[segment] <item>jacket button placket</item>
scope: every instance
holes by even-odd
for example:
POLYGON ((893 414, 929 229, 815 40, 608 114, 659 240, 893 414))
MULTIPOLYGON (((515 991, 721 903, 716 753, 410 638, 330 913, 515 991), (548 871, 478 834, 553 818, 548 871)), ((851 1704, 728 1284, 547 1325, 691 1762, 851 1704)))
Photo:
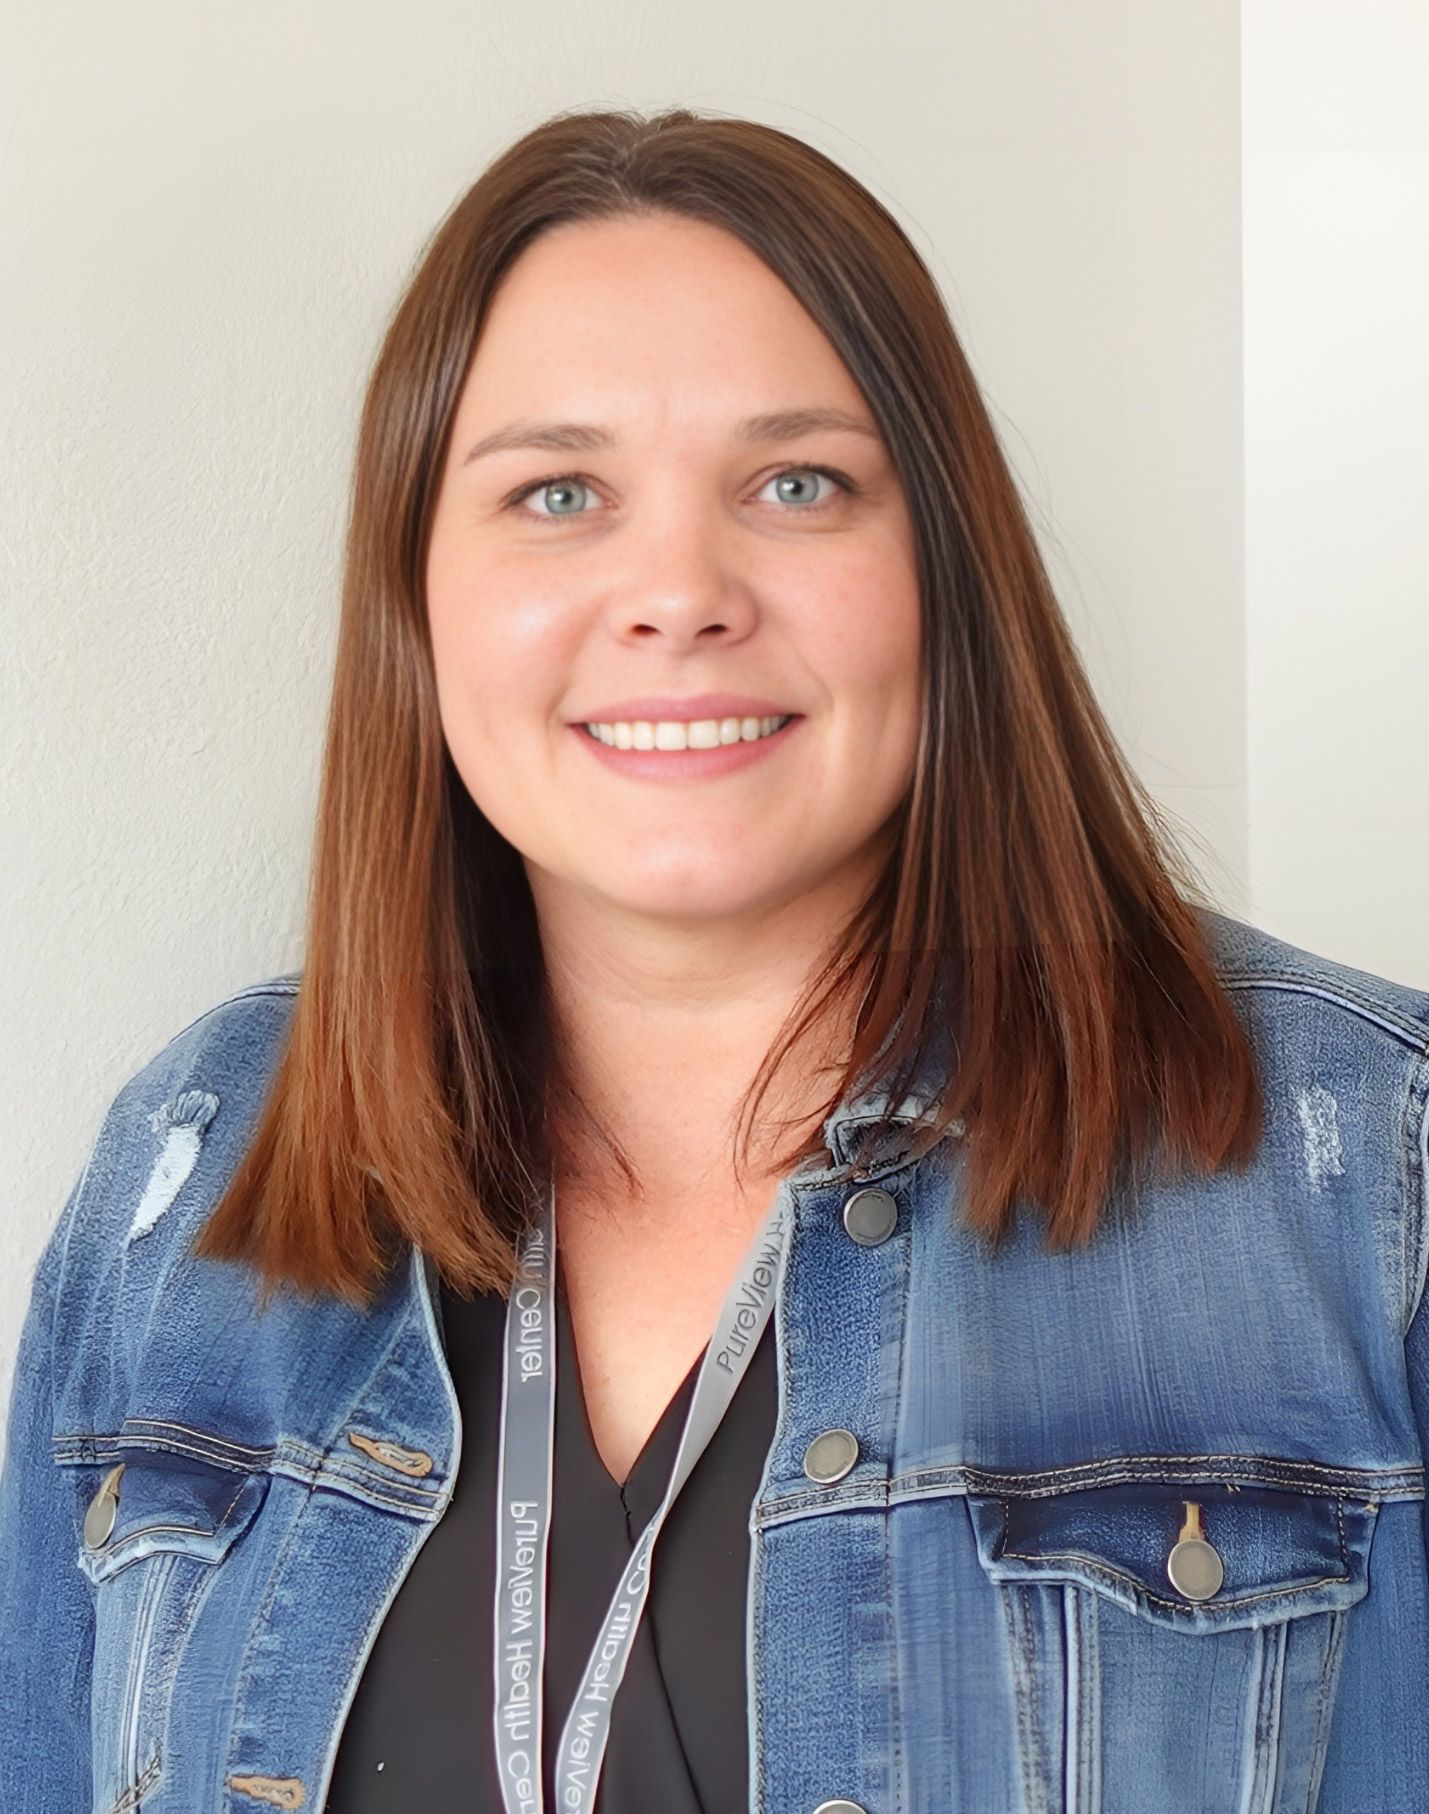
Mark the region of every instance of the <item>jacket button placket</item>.
POLYGON ((868 1610, 889 1602, 888 1512, 880 1491, 897 1424, 897 1406, 889 1395, 899 1375, 889 1356, 902 1338, 909 1228, 905 1205, 892 1192, 855 1175, 851 1183, 801 1192, 785 1281, 786 1353, 793 1361, 789 1382, 787 1431, 772 1467, 773 1497, 793 1491, 790 1474, 800 1476, 810 1497, 808 1512, 775 1522, 761 1540, 758 1561, 759 1614, 771 1627, 797 1617, 804 1637, 799 1645, 760 1644, 761 1669, 750 1687, 758 1699, 761 1789, 771 1804, 818 1814, 862 1814, 896 1804, 898 1798, 894 1634, 886 1622, 871 1631, 868 1610), (848 1495, 837 1515, 817 1501, 822 1490, 848 1495), (809 1668, 807 1645, 821 1660, 809 1668))

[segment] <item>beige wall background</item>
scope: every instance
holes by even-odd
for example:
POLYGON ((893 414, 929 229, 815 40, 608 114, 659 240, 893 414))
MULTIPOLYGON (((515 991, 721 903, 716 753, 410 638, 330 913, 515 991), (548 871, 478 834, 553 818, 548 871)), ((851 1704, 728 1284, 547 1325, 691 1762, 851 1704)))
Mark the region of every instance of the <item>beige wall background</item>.
POLYGON ((1424 987, 1429 981, 1429 338, 1429 9, 1418 0, 1244 0, 1242 185, 1244 276, 1246 742, 1248 895, 1256 920, 1311 947, 1424 987))
POLYGON ((895 210, 939 279, 1019 474, 1073 628, 1114 728, 1224 908, 1316 950, 1429 985, 1424 488, 1429 370, 1416 324, 1428 313, 1425 14, 1413 5, 1215 0, 1148 8, 1136 0, 1009 0, 780 10, 742 0, 672 14, 655 0, 545 12, 502 0, 232 6, 52 0, 7 12, 0 95, 0 427, 7 484, 0 490, 0 829, 3 833, 6 1214, 0 1221, 0 1393, 7 1385, 34 1261, 120 1083, 195 1014, 241 984, 298 965, 310 826, 336 619, 341 523, 361 387, 388 311, 440 213, 508 141, 560 107, 680 103, 769 120, 829 151, 895 210))

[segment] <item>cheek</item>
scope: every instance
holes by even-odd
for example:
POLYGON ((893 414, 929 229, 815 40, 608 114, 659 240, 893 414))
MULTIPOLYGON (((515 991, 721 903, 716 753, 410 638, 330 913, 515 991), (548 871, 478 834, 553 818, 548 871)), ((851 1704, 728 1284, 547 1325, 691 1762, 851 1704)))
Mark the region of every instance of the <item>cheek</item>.
POLYGON ((427 566, 425 580, 427 622, 434 671, 444 719, 461 686, 463 677, 472 665, 475 616, 469 583, 464 582, 460 567, 435 542, 427 566))
POLYGON ((546 703, 539 687, 550 665, 534 657, 520 636, 521 611, 493 612, 490 601, 500 591, 484 581, 480 597, 470 579, 459 575, 455 584, 444 584, 439 573, 429 568, 428 617, 437 706, 443 737, 454 767, 473 803, 499 834, 524 854, 541 847, 539 831, 551 808, 539 732, 546 703))
POLYGON ((479 649, 474 649, 459 620, 434 612, 431 624, 432 657, 438 709, 444 736, 460 773, 466 778, 483 714, 473 681, 485 665, 479 649))
POLYGON ((428 619, 437 706, 443 737, 457 771, 476 804, 489 814, 496 794, 504 791, 501 753, 506 741, 498 732, 503 688, 492 684, 492 676, 504 670, 499 651, 491 646, 489 626, 469 599, 458 590, 429 582, 428 619))
POLYGON ((484 745, 516 702, 514 696, 523 677, 529 681, 537 670, 510 635, 513 613, 493 608, 493 600, 502 596, 499 586, 484 578, 480 585, 461 565, 433 563, 428 567, 428 622, 437 694, 443 725, 456 757, 462 748, 484 745))
POLYGON ((434 546, 427 567, 426 590, 429 630, 438 678, 456 701, 464 693, 491 706, 498 713, 522 700, 527 708, 545 685, 554 684, 566 661, 579 614, 543 566, 505 560, 464 547, 454 539, 434 546))
POLYGON ((914 578, 898 571, 899 562, 868 566, 840 601, 835 642, 830 651, 849 697, 857 701, 865 728, 877 735, 881 746, 902 745, 916 729, 921 695, 922 636, 920 606, 914 578), (898 576, 890 582, 890 566, 898 576))
POLYGON ((866 779, 869 806, 877 815, 894 809, 907 791, 916 763, 922 713, 922 640, 920 607, 914 580, 890 588, 885 567, 881 583, 870 574, 869 590, 850 632, 845 651, 850 696, 857 699, 855 748, 849 755, 866 779), (877 601, 869 610, 868 599, 877 601))

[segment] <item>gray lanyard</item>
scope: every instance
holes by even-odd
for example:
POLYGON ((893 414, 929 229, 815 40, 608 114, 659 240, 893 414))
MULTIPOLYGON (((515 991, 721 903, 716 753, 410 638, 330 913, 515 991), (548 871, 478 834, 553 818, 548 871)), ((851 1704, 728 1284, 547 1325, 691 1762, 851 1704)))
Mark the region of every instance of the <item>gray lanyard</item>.
MULTIPOLYGON (((555 1361, 555 1230, 553 1185, 542 1213, 518 1244, 519 1278, 507 1304, 497 1498, 494 1733, 505 1814, 542 1814, 542 1684, 546 1631, 545 1588, 554 1455, 555 1361)), ((609 1732, 613 1698, 623 1676, 648 1595, 651 1551, 670 1507, 717 1428, 750 1361, 771 1311, 791 1224, 785 1188, 781 1184, 727 1294, 700 1369, 664 1499, 641 1534, 615 1590, 586 1666, 581 1689, 563 1727, 557 1762, 556 1797, 563 1814, 591 1814, 609 1732)))

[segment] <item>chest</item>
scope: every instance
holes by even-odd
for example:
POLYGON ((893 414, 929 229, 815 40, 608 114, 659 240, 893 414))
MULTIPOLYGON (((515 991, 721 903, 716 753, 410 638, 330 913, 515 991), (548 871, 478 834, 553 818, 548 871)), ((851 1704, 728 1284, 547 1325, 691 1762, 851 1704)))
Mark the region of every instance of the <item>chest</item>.
POLYGON ((769 1203, 711 1206, 703 1215, 672 1213, 658 1224, 625 1225, 608 1211, 576 1204, 558 1210, 557 1264, 564 1292, 587 1417, 595 1447, 612 1478, 623 1483, 667 1407, 710 1340, 722 1304, 769 1203))

